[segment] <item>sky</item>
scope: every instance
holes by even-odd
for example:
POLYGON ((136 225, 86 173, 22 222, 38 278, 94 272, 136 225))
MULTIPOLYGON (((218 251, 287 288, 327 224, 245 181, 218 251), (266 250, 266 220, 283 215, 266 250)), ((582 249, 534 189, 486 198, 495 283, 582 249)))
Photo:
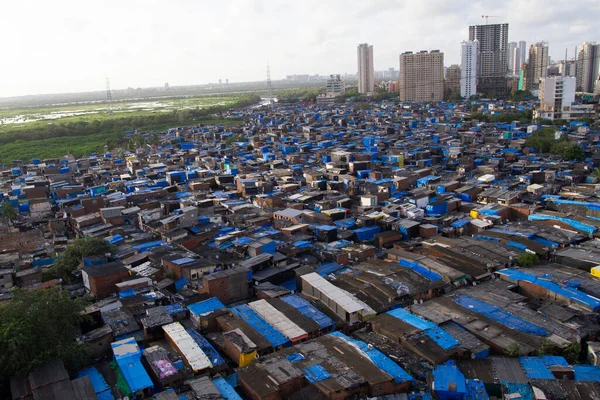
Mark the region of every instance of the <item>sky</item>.
POLYGON ((310 74, 355 73, 357 69, 356 48, 359 43, 373 44, 375 70, 399 69, 399 54, 406 51, 435 50, 445 52, 445 66, 460 63, 460 40, 468 40, 468 25, 485 24, 482 15, 490 15, 489 23, 509 23, 509 41, 548 42, 552 59, 563 59, 566 47, 570 58, 574 56, 575 46, 587 41, 600 41, 600 0, 452 0, 169 0, 109 0, 95 1, 69 0, 31 0, 27 1, 4 1, 0 15, 0 97, 50 93, 61 93, 104 90, 107 76, 113 89, 161 86, 168 82, 170 86, 201 84, 227 79, 231 82, 266 80, 266 63, 271 65, 272 79, 282 79, 291 74, 310 74))

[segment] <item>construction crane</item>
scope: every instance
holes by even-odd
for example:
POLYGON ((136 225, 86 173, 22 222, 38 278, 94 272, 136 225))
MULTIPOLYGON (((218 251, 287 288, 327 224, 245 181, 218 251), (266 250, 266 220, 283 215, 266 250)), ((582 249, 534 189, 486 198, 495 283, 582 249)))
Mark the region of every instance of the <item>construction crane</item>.
POLYGON ((495 16, 483 15, 480 17, 485 18, 486 22, 486 26, 488 23, 488 19, 491 18, 496 18, 501 16, 495 16))

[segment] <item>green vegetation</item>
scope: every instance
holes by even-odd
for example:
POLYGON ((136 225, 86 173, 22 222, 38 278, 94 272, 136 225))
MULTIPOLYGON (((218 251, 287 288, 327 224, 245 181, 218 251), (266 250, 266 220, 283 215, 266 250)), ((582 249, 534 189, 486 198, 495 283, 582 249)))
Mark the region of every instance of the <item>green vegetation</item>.
POLYGON ((542 339, 540 346, 537 350, 536 352, 538 356, 550 355, 550 356, 559 354, 558 353, 558 349, 556 345, 550 341, 546 339, 542 339))
POLYGON ((563 349, 563 356, 570 364, 574 364, 578 362, 580 357, 581 351, 581 347, 579 343, 577 342, 573 342, 563 349))
POLYGON ((232 136, 226 139, 225 143, 229 146, 236 142, 247 142, 247 138, 244 137, 239 135, 232 135, 232 136))
MULTIPOLYGON (((209 124, 215 121, 214 116, 226 111, 231 107, 238 108, 253 105, 260 101, 260 95, 239 95, 232 101, 224 104, 202 108, 187 108, 165 112, 139 112, 129 113, 125 116, 119 114, 113 119, 98 115, 91 114, 80 117, 72 117, 61 119, 56 122, 40 121, 17 124, 8 124, 0 125, 0 161, 6 163, 16 159, 21 159, 27 161, 33 158, 48 158, 61 157, 69 152, 75 157, 94 152, 102 152, 105 146, 112 148, 120 146, 124 131, 137 130, 141 132, 154 132, 167 129, 176 126, 195 125, 200 123, 209 124)), ((241 121, 233 121, 221 125, 239 125, 241 121)))
POLYGON ((114 247, 104 240, 100 238, 78 238, 68 246, 51 268, 44 272, 43 277, 43 281, 59 278, 70 282, 72 273, 78 268, 82 261, 83 257, 102 255, 116 251, 114 247))
POLYGON ((131 398, 132 393, 130 388, 125 379, 116 361, 112 361, 109 363, 109 367, 113 370, 114 370, 117 378, 116 388, 125 396, 131 398))
POLYGON ((600 182, 600 168, 595 168, 593 172, 589 175, 593 178, 593 183, 597 183, 600 182))
POLYGON ((533 114, 533 110, 528 110, 523 112, 517 113, 505 113, 490 115, 478 112, 477 113, 478 105, 472 105, 472 113, 470 117, 465 118, 465 120, 477 120, 483 122, 489 122, 510 123, 514 121, 517 121, 522 124, 528 124, 532 122, 533 114))
POLYGON ((79 324, 86 319, 79 314, 86 304, 83 300, 73 300, 69 298, 67 293, 55 287, 43 290, 33 290, 29 291, 20 289, 14 290, 12 300, 6 305, 0 308, 0 375, 6 377, 17 375, 25 375, 45 363, 57 360, 63 360, 67 368, 72 371, 76 370, 85 364, 89 358, 89 348, 75 341, 79 324))
POLYGON ((325 89, 320 87, 313 87, 311 88, 304 88, 294 89, 280 90, 275 92, 278 102, 285 103, 291 103, 302 102, 306 101, 315 102, 318 95, 324 93, 325 89))
POLYGON ((17 219, 17 215, 14 209, 10 203, 11 202, 5 201, 0 208, 0 220, 3 224, 7 226, 7 227, 11 225, 13 221, 17 219))
POLYGON ((517 90, 511 94, 511 100, 514 101, 522 101, 535 99, 535 98, 531 92, 527 90, 523 91, 524 90, 517 90))
POLYGON ((516 342, 512 342, 505 350, 505 354, 510 357, 518 357, 520 354, 520 344, 516 342))
POLYGON ((517 257, 517 260, 520 266, 525 267, 529 267, 536 264, 540 261, 538 256, 535 254, 530 253, 526 252, 522 252, 524 253, 520 253, 517 257))
POLYGON ((575 161, 581 161, 585 159, 585 154, 579 145, 571 143, 568 140, 563 134, 558 140, 555 137, 555 128, 546 127, 534 132, 525 142, 525 147, 534 148, 537 153, 547 153, 556 155, 560 157, 564 160, 575 161))

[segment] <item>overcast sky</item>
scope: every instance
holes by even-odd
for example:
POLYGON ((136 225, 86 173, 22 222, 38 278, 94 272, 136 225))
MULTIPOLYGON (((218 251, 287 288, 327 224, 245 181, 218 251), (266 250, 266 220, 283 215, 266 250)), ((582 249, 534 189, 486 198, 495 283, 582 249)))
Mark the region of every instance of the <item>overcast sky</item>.
POLYGON ((527 40, 527 44, 543 40, 549 42, 551 58, 563 58, 566 47, 573 58, 575 46, 585 41, 600 41, 600 0, 486 0, 482 1, 468 0, 201 0, 106 0, 96 1, 74 0, 44 0, 14 1, 4 0, 0 9, 0 97, 33 94, 104 90, 106 77, 110 77, 112 88, 160 86, 167 82, 171 85, 202 84, 228 78, 230 82, 265 80, 267 60, 271 63, 272 79, 281 79, 290 74, 309 74, 352 73, 356 71, 356 45, 365 41, 373 45, 375 69, 398 68, 400 52, 437 49, 445 53, 445 66, 459 62, 460 41, 468 38, 468 25, 485 23, 481 14, 499 16, 489 19, 489 23, 509 23, 509 41, 527 40))

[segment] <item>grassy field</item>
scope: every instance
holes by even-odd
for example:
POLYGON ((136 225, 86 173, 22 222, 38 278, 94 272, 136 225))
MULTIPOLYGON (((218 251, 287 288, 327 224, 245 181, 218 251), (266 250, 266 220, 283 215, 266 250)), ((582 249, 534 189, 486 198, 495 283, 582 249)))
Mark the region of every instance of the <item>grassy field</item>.
MULTIPOLYGON (((107 103, 84 103, 78 104, 34 107, 0 108, 0 133, 28 128, 33 124, 40 127, 47 124, 73 122, 87 122, 109 118, 107 103)), ((113 118, 122 118, 140 116, 147 116, 171 111, 219 106, 228 107, 234 105, 241 96, 232 95, 228 96, 195 97, 151 100, 124 101, 112 103, 113 118)))
MULTIPOLYGON (((102 154, 105 150, 105 145, 110 142, 118 141, 123 137, 123 131, 112 131, 93 135, 73 136, 52 138, 40 140, 19 140, 9 143, 0 146, 0 163, 6 164, 16 160, 23 160, 28 161, 34 158, 43 159, 61 157, 70 153, 75 157, 79 157, 93 153, 102 154)), ((225 120, 207 119, 205 120, 187 121, 177 124, 170 123, 141 127, 138 128, 140 132, 161 132, 177 126, 188 126, 202 124, 206 125, 239 126, 242 122, 238 120, 225 120)))
POLYGON ((155 132, 164 131, 172 127, 202 124, 218 124, 226 126, 240 125, 240 121, 211 119, 211 113, 237 106, 243 106, 249 101, 248 96, 232 95, 228 96, 195 97, 137 101, 126 101, 113 104, 114 117, 110 117, 105 104, 78 104, 36 107, 0 108, 0 162, 5 164, 17 159, 27 161, 33 158, 48 158, 61 157, 69 153, 77 157, 87 154, 103 152, 107 143, 111 148, 121 143, 125 131, 136 129, 141 132, 155 132), (22 122, 11 123, 17 120, 22 122))

